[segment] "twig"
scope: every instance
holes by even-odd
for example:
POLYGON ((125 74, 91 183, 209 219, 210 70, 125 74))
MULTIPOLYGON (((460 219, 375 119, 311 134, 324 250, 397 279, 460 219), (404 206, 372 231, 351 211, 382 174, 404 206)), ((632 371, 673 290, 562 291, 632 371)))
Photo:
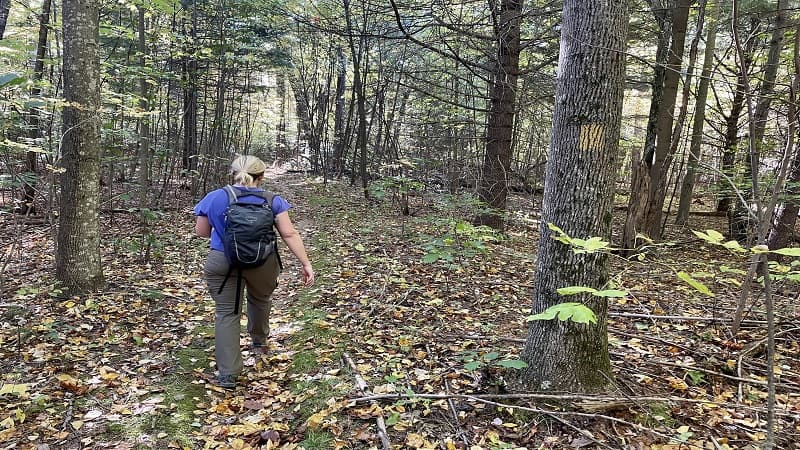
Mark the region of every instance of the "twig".
MULTIPOLYGON (((448 398, 447 402, 458 430, 458 434, 460 435, 465 446, 465 448, 469 448, 470 446, 469 440, 461 426, 457 411, 454 403, 452 398, 448 398)), ((446 377, 443 378, 446 392, 449 396, 451 394, 448 381, 446 377)))
MULTIPOLYGON (((769 337, 767 337, 753 343, 743 350, 740 354, 737 359, 737 374, 740 378, 742 375, 742 363, 744 356, 751 352, 757 348, 764 343, 768 341, 769 337)), ((775 334, 774 337, 776 339, 780 336, 795 331, 800 330, 800 327, 784 330, 775 334)), ((743 396, 742 383, 739 383, 737 391, 737 397, 739 402, 742 402, 743 396)))
MULTIPOLYGON (((734 319, 723 318, 707 317, 679 316, 653 315, 646 314, 611 312, 607 314, 612 317, 637 318, 659 320, 673 320, 692 321, 715 322, 730 322, 734 319)), ((742 323, 747 323, 757 325, 763 325, 767 323, 766 321, 756 320, 743 320, 742 323)))
MULTIPOLYGON (((661 360, 647 360, 643 363, 662 366, 668 366, 691 370, 694 370, 725 378, 736 381, 763 386, 767 386, 767 382, 763 381, 733 376, 701 367, 682 364, 673 363, 661 360)), ((791 384, 787 383, 782 383, 781 386, 786 389, 800 390, 800 386, 798 386, 794 383, 791 384)))
POLYGON ((29 309, 29 307, 25 305, 16 303, 0 303, 0 308, 7 307, 9 308, 14 307, 25 309, 29 309))
MULTIPOLYGON (((497 407, 515 409, 532 412, 549 416, 555 418, 558 416, 574 416, 598 419, 603 419, 629 426, 637 430, 651 433, 669 441, 670 437, 638 424, 614 417, 595 413, 587 413, 568 411, 555 411, 500 403, 485 399, 486 396, 479 396, 456 394, 450 396, 439 394, 416 394, 412 395, 399 393, 393 394, 377 395, 353 399, 351 401, 359 402, 364 401, 374 401, 380 399, 426 398, 433 399, 444 399, 448 397, 456 398, 478 402, 497 407)), ((497 395, 492 397, 514 398, 514 395, 497 395)), ((579 430, 581 434, 586 436, 583 431, 579 430)), ((517 396, 519 399, 524 397, 517 396)))
MULTIPOLYGON (((343 359, 351 369, 353 372, 358 390, 364 395, 371 394, 368 385, 360 374, 356 366, 348 353, 344 352, 342 355, 343 359)), ((384 450, 390 450, 391 446, 385 424, 382 414, 378 414, 376 418, 378 433, 380 439, 384 450)))
POLYGON ((678 402, 704 404, 719 404, 717 402, 699 399, 691 399, 679 397, 634 397, 596 396, 581 394, 554 394, 532 393, 502 394, 421 394, 390 393, 392 394, 381 394, 369 395, 357 398, 351 398, 350 401, 359 403, 380 400, 387 400, 410 399, 416 398, 436 400, 459 399, 465 400, 508 399, 549 400, 626 402, 678 402))
POLYGON ((67 410, 64 415, 64 419, 60 428, 62 431, 67 429, 67 427, 71 421, 72 419, 72 415, 74 399, 70 394, 68 399, 69 403, 67 410))
POLYGON ((698 353, 698 351, 689 347, 660 338, 644 335, 638 335, 631 333, 626 332, 609 326, 609 333, 611 333, 627 337, 658 343, 669 346, 673 346, 684 350, 691 353, 698 353))

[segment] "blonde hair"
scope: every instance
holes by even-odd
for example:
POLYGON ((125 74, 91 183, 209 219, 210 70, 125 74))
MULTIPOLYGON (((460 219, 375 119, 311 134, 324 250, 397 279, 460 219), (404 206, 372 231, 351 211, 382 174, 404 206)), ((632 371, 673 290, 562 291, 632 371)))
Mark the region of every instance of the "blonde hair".
POLYGON ((267 165, 262 160, 255 156, 249 155, 240 155, 232 162, 231 167, 232 172, 234 175, 234 182, 247 186, 251 186, 257 177, 262 177, 267 165))

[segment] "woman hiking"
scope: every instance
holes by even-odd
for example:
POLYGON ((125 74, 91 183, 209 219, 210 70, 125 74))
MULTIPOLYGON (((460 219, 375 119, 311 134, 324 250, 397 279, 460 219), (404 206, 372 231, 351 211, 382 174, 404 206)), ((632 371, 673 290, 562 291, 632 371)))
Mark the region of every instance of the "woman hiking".
POLYGON ((306 287, 314 283, 314 272, 301 239, 288 214, 291 205, 280 196, 267 194, 259 185, 264 181, 265 163, 255 156, 243 155, 236 158, 231 165, 235 184, 209 192, 194 208, 196 219, 195 231, 198 236, 210 238, 210 251, 204 267, 204 273, 211 296, 215 304, 215 355, 219 386, 228 389, 233 389, 243 367, 240 345, 240 313, 239 308, 243 286, 247 293, 247 330, 252 340, 251 350, 262 354, 268 350, 269 318, 271 306, 271 295, 277 286, 277 281, 281 268, 276 242, 270 242, 271 247, 261 248, 260 244, 269 240, 249 233, 245 237, 229 236, 236 225, 233 221, 234 202, 238 209, 257 218, 244 220, 250 223, 263 217, 268 221, 266 227, 273 237, 272 224, 290 250, 300 262, 302 281, 306 287), (267 255, 264 261, 258 261, 248 265, 237 261, 238 249, 231 250, 231 246, 242 245, 248 238, 255 241, 255 245, 259 245, 258 255, 262 258, 267 255), (263 206, 272 198, 268 209, 263 206), (226 226, 231 228, 226 236, 226 226))

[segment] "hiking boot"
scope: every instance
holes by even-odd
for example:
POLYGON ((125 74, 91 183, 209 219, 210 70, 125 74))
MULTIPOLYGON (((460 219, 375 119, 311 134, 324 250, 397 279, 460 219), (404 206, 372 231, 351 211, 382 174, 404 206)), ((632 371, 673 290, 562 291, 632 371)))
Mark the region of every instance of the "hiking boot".
POLYGON ((234 389, 236 386, 236 375, 219 375, 217 379, 219 386, 226 389, 234 389))
POLYGON ((267 355, 269 352, 269 345, 265 343, 258 343, 254 342, 251 346, 250 350, 252 354, 257 355, 267 355))

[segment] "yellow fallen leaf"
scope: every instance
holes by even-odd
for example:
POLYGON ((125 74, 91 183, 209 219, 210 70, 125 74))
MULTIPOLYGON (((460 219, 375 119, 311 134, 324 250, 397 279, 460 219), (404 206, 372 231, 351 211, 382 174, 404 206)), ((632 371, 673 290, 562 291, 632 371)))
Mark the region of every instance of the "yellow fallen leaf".
POLYGON ((15 424, 13 418, 9 417, 0 422, 0 426, 4 428, 8 428, 9 429, 14 428, 15 424))
POLYGON ((107 380, 113 380, 117 379, 120 375, 112 368, 107 366, 103 366, 99 368, 100 376, 102 379, 107 380))
POLYGON ((420 435, 416 433, 409 433, 406 437, 405 444, 410 447, 417 449, 422 448, 425 444, 425 439, 420 435))
POLYGON ((681 391, 688 389, 688 386, 686 382, 681 379, 674 377, 670 377, 669 380, 669 385, 674 389, 681 391))
POLYGON ((306 423, 309 428, 316 429, 320 428, 325 419, 328 415, 327 411, 323 410, 312 415, 308 418, 306 423))
POLYGON ((0 389, 0 395, 8 394, 11 395, 15 395, 19 396, 27 392, 29 384, 4 384, 0 389))

